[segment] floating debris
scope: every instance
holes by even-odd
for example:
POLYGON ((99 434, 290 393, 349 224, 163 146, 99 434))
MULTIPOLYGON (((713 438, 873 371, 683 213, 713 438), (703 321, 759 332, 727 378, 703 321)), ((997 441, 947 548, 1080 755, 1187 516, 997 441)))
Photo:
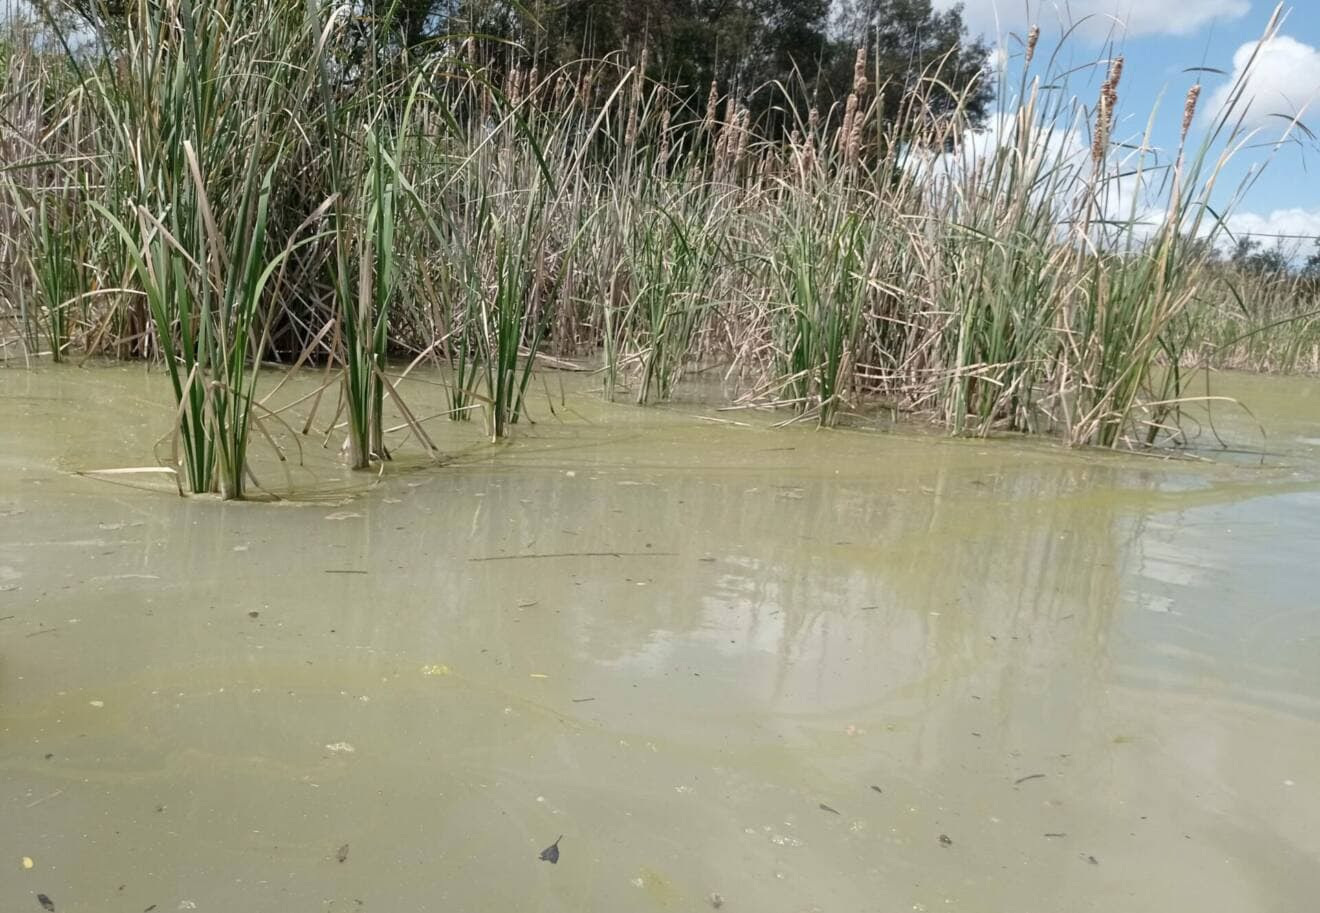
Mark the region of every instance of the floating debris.
POLYGON ((21 860, 21 865, 24 870, 31 870, 35 864, 31 857, 24 856, 21 860))
POLYGON ((560 854, 558 846, 564 835, 560 835, 553 844, 541 851, 539 855, 539 859, 553 864, 557 864, 560 854))
POLYGON ((430 664, 422 667, 421 673, 426 676, 449 676, 453 674, 452 670, 446 664, 430 664))
POLYGON ((64 790, 62 789, 58 789, 47 795, 28 803, 25 807, 30 809, 42 804, 63 794, 64 790))
POLYGON ((821 802, 818 807, 823 811, 837 815, 841 814, 839 811, 828 805, 821 802))
POLYGON ((355 748, 349 743, 341 741, 324 745, 325 749, 332 752, 338 752, 351 753, 355 752, 355 748))
POLYGON ((869 788, 878 794, 883 794, 883 790, 879 786, 875 785, 871 785, 869 788))
POLYGON ((43 893, 39 893, 37 896, 37 900, 41 907, 49 913, 53 913, 56 909, 55 905, 51 898, 43 893))
POLYGON ((1044 837, 1049 838, 1063 838, 1067 836, 1065 832, 1048 832, 1044 834, 1044 837))
POLYGON ((708 898, 710 905, 715 909, 720 909, 724 903, 724 898, 717 892, 712 892, 708 898))
POLYGON ((336 854, 337 861, 342 864, 347 860, 349 853, 349 844, 347 843, 339 848, 336 854))
POLYGON ((949 836, 945 834, 940 834, 938 839, 941 846, 945 847, 949 847, 953 845, 953 842, 949 836))
POLYGON ((1014 785, 1016 786, 1029 781, 1037 779, 1042 779, 1046 777, 1046 774, 1042 773, 1035 773, 1021 777, 1014 781, 1014 785))
POLYGON ((1093 865, 1098 865, 1099 863, 1098 859, 1093 855, 1089 855, 1085 857, 1088 862, 1093 865))

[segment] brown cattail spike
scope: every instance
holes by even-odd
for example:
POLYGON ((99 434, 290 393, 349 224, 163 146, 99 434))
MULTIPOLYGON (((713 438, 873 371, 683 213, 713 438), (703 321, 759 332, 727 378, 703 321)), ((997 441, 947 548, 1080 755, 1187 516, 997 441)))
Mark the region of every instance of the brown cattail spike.
POLYGON ((846 101, 844 117, 837 138, 837 148, 846 154, 847 148, 851 137, 859 103, 858 96, 854 93, 850 93, 846 101))
POLYGON ((1186 97, 1181 128, 1181 139, 1185 140, 1194 118, 1201 87, 1199 83, 1192 86, 1189 90, 1186 97))
POLYGON ((852 92, 860 96, 865 93, 868 83, 866 75, 866 50, 864 46, 858 49, 856 54, 853 77, 853 85, 852 92))
POLYGON ((1117 87, 1122 75, 1124 60, 1120 55, 1112 62, 1108 77, 1102 85, 1098 102, 1096 128, 1093 140, 1092 157, 1098 167, 1108 149, 1114 113, 1118 102, 1117 87))
POLYGON ((750 132, 750 110, 744 105, 739 111, 736 118, 737 143, 734 155, 734 167, 736 168, 740 165, 746 154, 750 132))
POLYGON ((1033 59, 1038 41, 1040 36, 1040 29, 1038 25, 1033 25, 1029 30, 1026 44, 1025 63, 1029 66, 1033 59))

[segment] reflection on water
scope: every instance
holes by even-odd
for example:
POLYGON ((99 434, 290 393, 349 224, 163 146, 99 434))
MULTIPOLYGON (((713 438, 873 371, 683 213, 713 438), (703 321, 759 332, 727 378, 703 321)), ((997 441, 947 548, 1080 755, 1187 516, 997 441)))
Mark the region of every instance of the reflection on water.
POLYGON ((0 413, 0 807, 0 857, 35 862, 0 881, 0 910, 29 909, 44 892, 62 909, 591 910, 705 909, 715 893, 733 910, 1305 910, 1320 890, 1320 797, 1313 760, 1320 746, 1320 612, 1310 580, 1320 474, 1304 444, 1260 464, 1202 464, 920 436, 732 427, 660 410, 607 407, 583 394, 495 449, 467 425, 438 429, 456 459, 445 468, 399 465, 375 486, 345 472, 315 440, 287 478, 304 494, 280 504, 219 504, 69 475, 70 471, 139 464, 161 428, 163 386, 137 368, 5 375, 0 413), (536 857, 560 833, 562 858, 552 867, 536 857))

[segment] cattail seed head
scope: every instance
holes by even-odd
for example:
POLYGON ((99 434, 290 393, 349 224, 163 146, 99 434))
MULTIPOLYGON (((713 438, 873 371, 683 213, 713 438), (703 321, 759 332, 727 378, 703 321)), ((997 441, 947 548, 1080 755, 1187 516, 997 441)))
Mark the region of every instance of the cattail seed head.
POLYGON ((1040 35, 1040 29, 1038 25, 1033 25, 1029 30, 1026 45, 1025 62, 1028 66, 1032 62, 1040 35))
POLYGON ((588 67, 584 66, 580 75, 577 92, 579 105, 585 110, 589 107, 592 85, 592 72, 588 67))
POLYGON ((860 109, 855 112, 850 131, 848 135, 845 157, 848 165, 856 165, 859 160, 860 155, 863 127, 863 123, 865 119, 865 113, 860 109))
POLYGON ((846 101, 844 117, 837 136, 837 148, 845 154, 854 129, 854 121, 857 116, 858 98, 856 94, 850 93, 846 101))
POLYGON ((740 165, 746 154, 750 132, 750 111, 745 105, 739 109, 736 119, 737 143, 733 163, 735 168, 740 165))
POLYGON ((1098 102, 1092 150, 1092 159, 1098 167, 1104 156, 1109 144, 1109 134, 1112 117, 1112 108, 1110 104, 1111 94, 1109 90, 1109 85, 1107 81, 1102 87, 1098 102))
POLYGON ((648 63, 648 49, 644 47, 640 56, 640 60, 633 73, 633 81, 631 97, 632 104, 635 106, 639 104, 642 98, 644 90, 645 75, 648 63))
POLYGON ((866 51, 865 46, 859 48, 856 55, 853 76, 853 85, 852 92, 860 96, 865 93, 868 83, 866 75, 866 51))
POLYGON ((1124 68, 1124 58, 1121 54, 1113 60, 1109 74, 1108 80, 1111 90, 1116 91, 1124 68))
POLYGON ((511 105, 517 105, 520 99, 521 93, 522 78, 523 74, 520 66, 516 66, 510 70, 506 81, 505 94, 511 105))
POLYGON ((1118 102, 1117 87, 1122 75, 1124 60, 1121 55, 1114 59, 1107 78, 1101 87, 1098 101, 1095 133, 1093 139, 1092 158, 1098 168, 1108 149, 1114 113, 1118 102))
POLYGON ((670 123, 670 112, 668 108, 662 110, 659 128, 660 138, 660 144, 657 159, 658 170, 663 173, 666 167, 670 154, 670 145, 671 139, 669 127, 670 123))
POLYGON ((1181 139, 1185 140, 1194 118, 1201 87, 1199 83, 1192 86, 1189 90, 1186 97, 1181 128, 1181 139))
POLYGON ((718 88, 717 81, 712 80, 709 91, 707 101, 706 111, 703 123, 703 129, 708 132, 713 129, 718 105, 718 88))

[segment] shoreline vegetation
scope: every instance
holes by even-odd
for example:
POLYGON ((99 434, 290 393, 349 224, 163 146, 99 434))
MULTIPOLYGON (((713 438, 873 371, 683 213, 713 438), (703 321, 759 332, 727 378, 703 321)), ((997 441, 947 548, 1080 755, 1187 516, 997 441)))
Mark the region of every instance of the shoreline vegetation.
POLYGON ((298 2, 131 0, 114 39, 78 37, 53 17, 5 25, 0 108, 0 334, 5 363, 98 356, 152 361, 169 375, 177 407, 171 459, 182 491, 242 498, 248 486, 248 449, 291 429, 255 396, 258 364, 318 368, 326 379, 307 419, 342 428, 351 465, 365 469, 388 459, 383 417, 400 415, 413 444, 436 456, 443 417, 418 419, 397 384, 415 365, 438 365, 448 376, 448 420, 481 420, 493 440, 517 427, 536 363, 594 365, 608 399, 662 403, 692 367, 718 365, 746 405, 769 406, 825 427, 864 402, 929 419, 960 435, 1011 431, 1057 435, 1072 445, 1131 449, 1179 444, 1181 408, 1205 392, 1192 375, 1221 366, 1263 371, 1320 371, 1320 284, 1288 269, 1254 270, 1215 254, 1229 234, 1225 221, 1250 185, 1223 186, 1226 165, 1249 148, 1258 156, 1309 133, 1295 120, 1264 134, 1245 127, 1246 74, 1233 85, 1223 111, 1198 111, 1202 87, 1191 72, 1180 111, 1122 114, 1123 58, 1115 53, 1074 68, 1033 29, 1017 41, 996 79, 997 109, 980 131, 931 74, 903 86, 899 114, 881 117, 880 97, 894 94, 859 48, 849 95, 839 105, 800 108, 801 86, 766 86, 778 131, 754 119, 745 93, 713 84, 693 98, 649 77, 646 47, 543 69, 520 48, 457 35, 416 63, 383 26, 365 31, 350 8, 298 2), (1157 150, 1150 135, 1162 117, 1182 118, 1178 147, 1157 150))

